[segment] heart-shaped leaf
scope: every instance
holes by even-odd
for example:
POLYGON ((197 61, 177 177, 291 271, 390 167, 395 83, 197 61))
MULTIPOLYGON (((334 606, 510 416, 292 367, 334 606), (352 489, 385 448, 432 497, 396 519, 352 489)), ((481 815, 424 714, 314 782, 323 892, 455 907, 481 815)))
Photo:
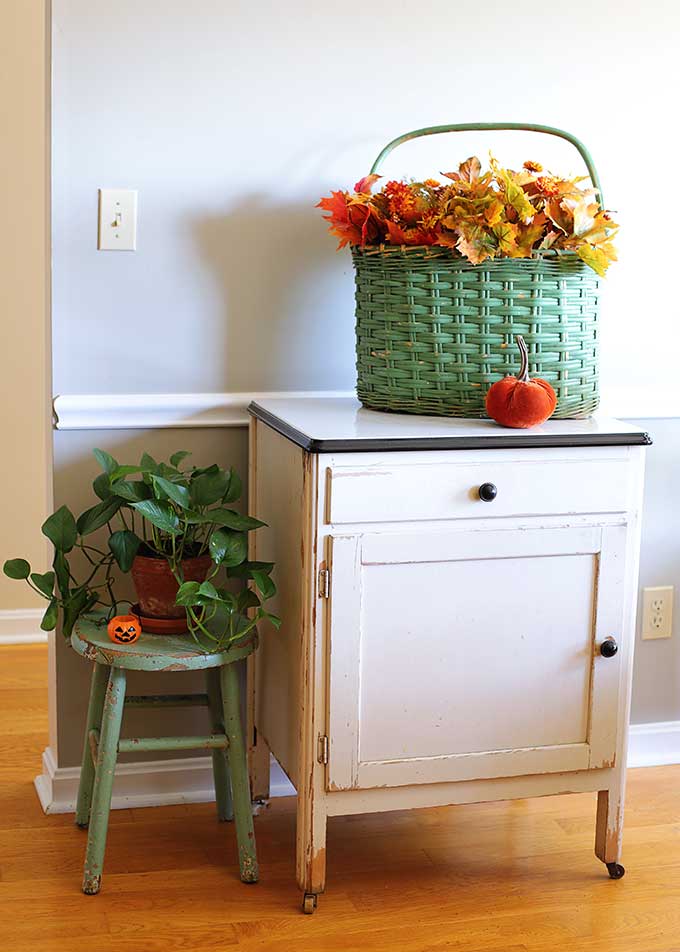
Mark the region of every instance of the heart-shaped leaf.
POLYGON ((134 559, 141 544, 141 540, 134 532, 127 530, 123 530, 113 533, 109 538, 108 543, 109 547, 115 558, 117 563, 123 572, 129 572, 132 566, 134 559))
POLYGON ((154 500, 145 500, 145 501, 133 503, 133 507, 145 518, 155 526, 163 531, 173 535, 179 534, 180 530, 180 525, 178 517, 170 505, 167 503, 154 500))
POLYGON ((202 508, 213 504, 222 499, 229 486, 229 474, 217 468, 217 472, 206 472, 191 480, 190 492, 192 504, 196 507, 202 508))
POLYGON ((177 605, 192 606, 198 604, 200 582, 195 581, 189 581, 183 583, 179 588, 175 601, 177 605))
POLYGON ((189 490, 184 486, 178 483, 174 483, 163 477, 152 474, 151 478, 158 495, 162 498, 168 498, 184 509, 188 509, 190 506, 189 490))
POLYGON ((237 472, 232 467, 229 471, 229 479, 228 486, 221 500, 226 503, 230 503, 239 499, 242 493, 242 482, 237 472))
POLYGON ((43 574, 34 573, 30 576, 31 580, 35 586, 42 594, 49 598, 52 598, 54 589, 55 575, 54 571, 49 571, 43 574))
POLYGON ((53 568, 54 568, 60 595, 64 599, 68 598, 70 591, 70 575, 67 561, 63 552, 56 549, 53 561, 53 568))
POLYGON ((100 473, 92 483, 95 494, 102 500, 109 498, 111 494, 111 484, 109 475, 106 473, 100 473))
POLYGON ((128 481, 122 480, 112 485, 112 493, 129 502, 137 502, 152 498, 152 492, 149 486, 144 482, 140 480, 134 481, 128 481))
POLYGON ((100 466, 106 474, 110 474, 118 468, 118 462, 107 452, 96 447, 92 452, 100 466))
POLYGON ((67 506, 63 505, 44 522, 41 528, 42 533, 50 540, 56 549, 66 552, 70 551, 75 544, 78 532, 75 519, 73 515, 67 506))
POLYGON ((31 569, 29 562, 21 558, 6 560, 3 569, 5 575, 12 579, 19 580, 27 579, 30 575, 31 569))
POLYGON ((267 524, 252 517, 240 514, 232 510, 220 507, 209 510, 205 513, 206 520, 227 528, 237 531, 247 531, 261 527, 267 524))
POLYGON ((83 536, 90 534, 100 528, 108 522, 120 508, 122 504, 122 500, 113 494, 112 496, 87 510, 79 516, 77 523, 77 530, 83 536))
POLYGON ((241 564, 247 556, 247 537, 241 533, 220 529, 213 533, 209 542, 209 548, 212 559, 216 564, 231 567, 241 564))
POLYGON ((40 628, 45 631, 52 631, 56 626, 58 619, 58 602, 56 598, 52 598, 43 616, 40 624, 40 628))
POLYGON ((253 580, 261 593, 263 598, 267 599, 274 595, 276 591, 276 586, 267 573, 259 570, 252 570, 252 576, 253 580))

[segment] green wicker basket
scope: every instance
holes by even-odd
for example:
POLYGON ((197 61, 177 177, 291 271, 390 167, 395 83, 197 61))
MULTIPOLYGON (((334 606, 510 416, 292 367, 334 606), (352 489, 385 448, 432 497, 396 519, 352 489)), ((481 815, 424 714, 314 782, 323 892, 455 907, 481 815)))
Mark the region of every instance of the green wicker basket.
MULTIPOLYGON (((548 252, 528 259, 501 258, 474 265, 445 248, 382 246, 352 249, 356 280, 357 392, 363 406, 377 410, 462 417, 485 417, 485 396, 490 385, 504 375, 517 372, 518 360, 514 337, 521 333, 529 347, 530 374, 549 380, 558 395, 554 419, 587 416, 598 407, 598 276, 574 254, 548 252)), ((377 158, 370 172, 377 172, 383 159, 399 144, 416 137, 452 131, 521 129, 555 135, 570 141, 582 155, 595 189, 600 189, 597 173, 585 147, 570 134, 547 126, 511 123, 486 123, 438 126, 407 133, 390 142, 377 158)))

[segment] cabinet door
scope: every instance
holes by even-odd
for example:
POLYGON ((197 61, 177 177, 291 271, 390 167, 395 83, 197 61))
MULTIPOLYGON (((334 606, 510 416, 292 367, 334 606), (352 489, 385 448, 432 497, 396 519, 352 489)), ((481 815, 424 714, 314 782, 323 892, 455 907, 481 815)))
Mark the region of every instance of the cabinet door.
POLYGON ((625 526, 604 527, 480 530, 335 536, 331 541, 331 600, 329 608, 329 789, 347 789, 536 774, 610 766, 614 763, 622 651, 608 659, 600 655, 600 643, 609 636, 622 640, 625 526))

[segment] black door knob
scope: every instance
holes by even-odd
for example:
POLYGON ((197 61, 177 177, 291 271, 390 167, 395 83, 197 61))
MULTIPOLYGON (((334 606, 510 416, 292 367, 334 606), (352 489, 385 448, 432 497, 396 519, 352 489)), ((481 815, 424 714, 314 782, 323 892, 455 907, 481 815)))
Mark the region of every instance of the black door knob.
POLYGON ((609 637, 600 644, 600 652, 603 657, 608 658, 614 657, 618 651, 618 645, 614 638, 609 637))
POLYGON ((489 502, 493 501, 497 495, 497 488, 494 483, 487 482, 480 485, 478 492, 479 497, 482 501, 489 502))

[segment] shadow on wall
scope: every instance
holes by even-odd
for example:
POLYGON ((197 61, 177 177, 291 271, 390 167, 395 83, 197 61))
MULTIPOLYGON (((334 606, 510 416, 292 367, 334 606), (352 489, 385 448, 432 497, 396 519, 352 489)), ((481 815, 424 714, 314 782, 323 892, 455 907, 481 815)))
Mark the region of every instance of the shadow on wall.
POLYGON ((252 195, 220 215, 196 219, 192 225, 202 259, 207 262, 223 296, 226 333, 226 352, 224 356, 224 376, 231 390, 336 389, 353 387, 354 350, 353 285, 351 261, 346 251, 343 260, 344 268, 339 268, 333 241, 325 232, 323 221, 311 200, 309 205, 272 206, 264 196, 252 195))

